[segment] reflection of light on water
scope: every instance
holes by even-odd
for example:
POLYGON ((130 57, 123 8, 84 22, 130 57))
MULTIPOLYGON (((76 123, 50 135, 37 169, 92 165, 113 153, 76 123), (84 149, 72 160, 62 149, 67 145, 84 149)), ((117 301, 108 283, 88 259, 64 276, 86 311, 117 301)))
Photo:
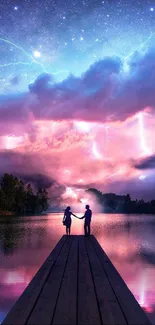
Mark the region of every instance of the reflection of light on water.
POLYGON ((25 282, 24 277, 17 272, 8 272, 5 277, 5 278, 4 282, 8 284, 24 283, 25 282))
POLYGON ((25 274, 22 274, 21 271, 10 271, 9 273, 8 271, 4 277, 4 283, 10 285, 10 284, 25 283, 29 283, 30 280, 28 276, 27 280, 25 277, 25 274))
POLYGON ((145 305, 145 289, 146 279, 144 274, 141 285, 141 291, 140 296, 139 303, 143 308, 145 305))
POLYGON ((148 306, 142 306, 143 308, 146 312, 147 313, 152 313, 154 309, 152 308, 154 307, 148 306))
POLYGON ((153 311, 153 307, 149 306, 147 300, 146 302, 145 292, 146 294, 147 282, 146 284, 147 280, 147 278, 146 271, 143 275, 143 276, 140 289, 140 295, 139 299, 137 296, 137 299, 141 307, 148 313, 154 312, 153 311))
MULTIPOLYGON (((87 199, 87 193, 76 191, 79 198, 86 199, 88 203, 91 207, 93 212, 92 223, 92 232, 96 237, 102 247, 108 255, 131 291, 134 295, 141 306, 148 314, 152 313, 155 300, 155 296, 154 265, 150 265, 148 261, 140 254, 144 247, 154 252, 154 234, 152 230, 152 224, 155 218, 151 216, 137 216, 133 215, 127 216, 120 215, 100 214, 95 213, 91 199, 87 199), (130 228, 128 231, 127 222, 130 221, 130 228)), ((1 267, 0 274, 1 296, 7 311, 20 295, 39 268, 66 230, 62 223, 63 215, 63 211, 60 213, 51 213, 46 216, 24 217, 16 222, 13 229, 21 229, 20 237, 14 239, 19 245, 17 249, 15 248, 12 255, 8 258, 6 266, 5 259, 2 258, 6 252, 0 251, 0 261, 1 267), (25 231, 22 231, 23 227, 25 231)), ((84 233, 84 220, 78 220, 72 216, 72 224, 71 233, 80 235, 84 233)), ((78 203, 82 210, 76 215, 81 218, 85 211, 85 201, 78 203)), ((76 213, 75 207, 71 205, 72 211, 76 213)), ((2 230, 5 234, 6 225, 2 230)), ((5 318, 0 313, 0 319, 5 318)), ((3 311, 3 306, 0 307, 1 311, 3 311)))

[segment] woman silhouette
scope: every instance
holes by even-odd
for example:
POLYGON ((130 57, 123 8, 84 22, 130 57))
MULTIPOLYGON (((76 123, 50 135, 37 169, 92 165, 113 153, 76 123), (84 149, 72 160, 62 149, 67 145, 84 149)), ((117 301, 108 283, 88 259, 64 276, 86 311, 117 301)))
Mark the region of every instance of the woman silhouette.
POLYGON ((68 206, 65 210, 63 219, 63 223, 66 227, 66 234, 69 235, 70 235, 71 229, 71 224, 72 222, 71 215, 73 215, 71 211, 69 210, 72 209, 68 206))

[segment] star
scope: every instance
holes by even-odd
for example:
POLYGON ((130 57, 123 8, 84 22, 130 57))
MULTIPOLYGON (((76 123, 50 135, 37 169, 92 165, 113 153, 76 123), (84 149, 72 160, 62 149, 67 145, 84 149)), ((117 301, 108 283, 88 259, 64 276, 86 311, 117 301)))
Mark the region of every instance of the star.
POLYGON ((154 9, 153 6, 152 8, 151 6, 150 11, 152 11, 153 13, 154 9))
POLYGON ((15 10, 17 11, 18 10, 18 6, 15 6, 14 9, 15 10))
POLYGON ((82 37, 80 37, 80 40, 83 41, 85 39, 82 37))
POLYGON ((41 53, 40 52, 36 50, 36 51, 33 52, 33 56, 36 58, 40 58, 41 57, 41 53))

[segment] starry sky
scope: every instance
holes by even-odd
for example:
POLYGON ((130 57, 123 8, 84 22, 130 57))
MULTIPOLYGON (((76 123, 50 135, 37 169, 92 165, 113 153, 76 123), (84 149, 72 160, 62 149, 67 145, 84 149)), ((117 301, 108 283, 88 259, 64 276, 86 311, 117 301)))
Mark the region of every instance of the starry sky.
POLYGON ((155 1, 113 0, 67 0, 61 1, 43 0, 0 0, 0 21, 1 25, 0 36, 0 172, 12 172, 31 179, 41 175, 41 182, 45 179, 54 193, 76 198, 77 192, 90 186, 94 186, 104 191, 112 191, 123 194, 130 192, 132 197, 148 199, 154 198, 154 189, 155 147, 153 139, 155 123, 154 113, 155 101, 155 75, 154 71, 155 59, 155 1))
POLYGON ((0 6, 1 36, 0 34, 1 52, 0 60, 1 78, 1 86, 6 91, 11 79, 16 82, 17 77, 21 79, 20 89, 26 88, 27 84, 34 80, 41 73, 45 72, 55 75, 56 80, 62 80, 67 77, 70 72, 76 75, 80 75, 87 70, 92 63, 103 58, 105 56, 111 56, 116 55, 123 59, 129 56, 129 54, 139 48, 155 30, 154 11, 155 1, 107 1, 78 0, 71 2, 70 0, 60 1, 56 1, 44 0, 46 1, 18 0, 2 0, 0 6))

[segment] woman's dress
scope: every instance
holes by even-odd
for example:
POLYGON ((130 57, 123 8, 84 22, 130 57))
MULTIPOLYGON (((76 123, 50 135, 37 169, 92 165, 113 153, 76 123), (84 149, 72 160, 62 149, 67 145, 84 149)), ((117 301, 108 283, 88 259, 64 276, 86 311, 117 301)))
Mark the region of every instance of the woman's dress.
POLYGON ((72 223, 71 216, 71 212, 70 211, 66 211, 65 216, 65 223, 67 228, 70 228, 71 226, 71 221, 72 223))

